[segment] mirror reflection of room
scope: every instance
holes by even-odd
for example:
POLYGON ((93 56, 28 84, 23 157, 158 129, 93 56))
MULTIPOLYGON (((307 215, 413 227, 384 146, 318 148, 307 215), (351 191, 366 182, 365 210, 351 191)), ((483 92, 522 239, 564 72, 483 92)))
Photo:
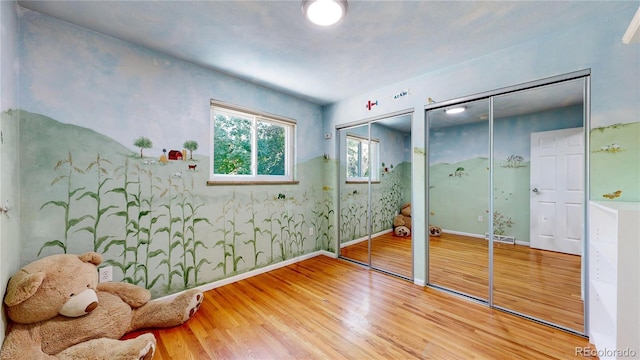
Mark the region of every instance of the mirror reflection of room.
POLYGON ((583 78, 495 97, 493 154, 494 158, 493 222, 494 230, 494 263, 493 300, 494 304, 580 332, 584 332, 584 305, 581 286, 581 257, 583 245, 585 165, 583 78))
POLYGON ((429 279, 430 283, 470 296, 486 300, 489 294, 488 281, 488 247, 483 235, 488 232, 489 184, 489 101, 484 99, 457 105, 451 108, 434 110, 428 113, 429 129, 428 159, 429 163, 428 181, 429 189, 429 225, 432 231, 429 242, 429 279), (463 109, 459 113, 451 109, 463 109))
POLYGON ((442 229, 429 239, 429 280, 430 284, 489 302, 493 306, 543 321, 579 333, 584 333, 584 292, 582 288, 582 261, 584 225, 585 145, 584 79, 578 79, 488 97, 482 100, 461 103, 426 112, 429 123, 428 142, 429 225, 442 229), (464 108, 460 114, 447 114, 446 110, 453 107, 464 108), (488 240, 490 228, 493 233, 490 249, 488 240))
POLYGON ((341 164, 340 171, 340 221, 339 228, 341 257, 362 263, 373 268, 406 278, 412 278, 411 168, 411 114, 372 121, 366 124, 339 130, 341 164))
POLYGON ((369 264, 369 237, 370 233, 369 222, 369 182, 370 150, 376 151, 376 146, 370 149, 369 142, 369 128, 368 124, 347 128, 339 131, 340 160, 339 181, 339 207, 339 226, 340 256, 364 264, 369 264))

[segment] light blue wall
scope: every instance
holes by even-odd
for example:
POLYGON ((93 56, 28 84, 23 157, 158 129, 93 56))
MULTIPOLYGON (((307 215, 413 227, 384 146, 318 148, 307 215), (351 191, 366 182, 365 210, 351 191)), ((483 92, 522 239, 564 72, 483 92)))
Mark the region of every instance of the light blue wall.
MULTIPOLYGON (((426 279, 425 234, 420 228, 424 228, 425 208, 422 199, 426 198, 425 193, 424 168, 420 169, 420 163, 424 164, 424 107, 429 98, 439 102, 584 69, 591 69, 591 127, 640 121, 640 82, 640 53, 638 44, 624 45, 621 39, 638 6, 631 4, 628 9, 559 33, 554 33, 502 50, 411 79, 406 80, 341 101, 327 107, 325 113, 325 132, 330 131, 335 125, 410 108, 415 108, 413 132, 414 136, 413 209, 415 216, 414 271, 416 282, 422 282, 426 279), (406 87, 411 89, 411 95, 395 100, 385 100, 406 87), (380 102, 369 112, 364 106, 368 100, 380 102)), ((632 175, 640 183, 640 173, 637 164, 629 164, 632 175)), ((592 163, 591 173, 606 170, 606 163, 592 163)), ((330 153, 334 147, 328 142, 325 150, 330 153)), ((638 201, 638 198, 630 198, 625 201, 638 201)), ((425 54, 426 58, 438 54, 425 54)))
MULTIPOLYGON (((0 50, 0 114, 0 129, 2 133, 2 152, 0 158, 0 206, 5 206, 5 202, 9 200, 10 211, 7 216, 0 214, 0 298, 4 298, 7 283, 10 276, 19 268, 20 250, 20 234, 19 230, 20 214, 19 182, 18 173, 19 162, 15 161, 18 151, 18 134, 17 121, 7 121, 6 111, 18 108, 18 75, 17 58, 18 36, 18 23, 16 11, 16 5, 14 1, 0 1, 0 16, 2 27, 0 42, 3 46, 0 50)), ((4 338, 6 323, 5 314, 3 310, 0 331, 0 345, 4 338)))
POLYGON ((299 122, 297 133, 299 144, 297 155, 300 163, 322 155, 323 140, 318 131, 322 121, 322 109, 317 105, 244 81, 219 73, 143 48, 75 26, 30 10, 22 9, 23 13, 20 23, 20 108, 31 112, 43 114, 66 123, 88 127, 117 141, 126 146, 132 146, 133 140, 139 136, 149 137, 155 145, 148 153, 161 154, 161 148, 181 148, 184 139, 194 139, 200 145, 196 153, 205 155, 209 154, 209 100, 213 99, 295 119, 299 122))

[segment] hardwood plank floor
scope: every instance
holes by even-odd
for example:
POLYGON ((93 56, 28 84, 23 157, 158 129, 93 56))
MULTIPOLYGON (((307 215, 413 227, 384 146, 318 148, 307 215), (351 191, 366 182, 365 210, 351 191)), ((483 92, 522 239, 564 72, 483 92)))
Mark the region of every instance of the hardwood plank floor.
MULTIPOLYGON (((413 273, 412 260, 412 241, 411 237, 403 237, 397 236, 392 232, 388 232, 372 238, 371 251, 372 266, 388 271, 395 274, 411 278, 413 273)), ((344 257, 366 263, 368 262, 368 245, 366 240, 341 249, 341 255, 344 257)))
MULTIPOLYGON (((508 309, 551 322, 576 331, 584 331, 583 303, 581 296, 581 260, 579 256, 534 249, 524 246, 496 242, 494 249, 494 304, 508 309)), ((438 237, 430 237, 430 283, 438 285, 473 296, 488 300, 488 242, 483 239, 446 233, 438 237)), ((390 272, 412 278, 411 238, 397 236, 392 232, 372 238, 372 265, 390 272)), ((367 262, 368 245, 366 241, 342 248, 342 256, 367 262)))
POLYGON ((564 359, 576 357, 576 348, 589 346, 586 339, 542 325, 433 289, 421 287, 395 277, 367 269, 349 262, 324 256, 317 257, 206 292, 202 307, 191 320, 179 327, 153 330, 158 342, 155 360, 176 359, 395 359, 564 359))
MULTIPOLYGON (((584 327, 583 304, 581 297, 581 256, 534 249, 525 246, 499 243, 495 243, 494 252, 494 304, 575 330, 582 331, 584 327)), ((443 233, 441 237, 430 237, 430 283, 441 285, 448 288, 486 299, 488 295, 488 242, 482 239, 443 233)))

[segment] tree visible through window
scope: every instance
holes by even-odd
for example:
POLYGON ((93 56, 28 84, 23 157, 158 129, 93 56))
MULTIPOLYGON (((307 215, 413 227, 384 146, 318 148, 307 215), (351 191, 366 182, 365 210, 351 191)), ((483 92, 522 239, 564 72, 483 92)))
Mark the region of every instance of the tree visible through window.
POLYGON ((285 175, 285 128, 282 126, 261 121, 257 121, 257 135, 258 139, 257 143, 258 151, 258 175, 285 175))
POLYGON ((214 106, 212 120, 213 141, 212 180, 230 180, 234 181, 251 180, 292 180, 292 148, 295 123, 280 121, 265 117, 214 106))

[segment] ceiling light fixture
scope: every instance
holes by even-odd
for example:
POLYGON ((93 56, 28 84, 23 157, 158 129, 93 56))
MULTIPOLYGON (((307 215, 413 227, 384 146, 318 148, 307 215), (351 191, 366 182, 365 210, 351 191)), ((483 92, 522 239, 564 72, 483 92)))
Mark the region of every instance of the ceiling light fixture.
POLYGON ((457 114, 465 111, 466 109, 466 107, 462 106, 461 107, 457 107, 451 108, 445 110, 445 113, 450 115, 453 114, 457 114))
POLYGON ((336 24, 345 16, 347 9, 347 0, 303 0, 302 5, 302 10, 306 18, 311 22, 317 25, 324 26, 330 26, 336 24))

